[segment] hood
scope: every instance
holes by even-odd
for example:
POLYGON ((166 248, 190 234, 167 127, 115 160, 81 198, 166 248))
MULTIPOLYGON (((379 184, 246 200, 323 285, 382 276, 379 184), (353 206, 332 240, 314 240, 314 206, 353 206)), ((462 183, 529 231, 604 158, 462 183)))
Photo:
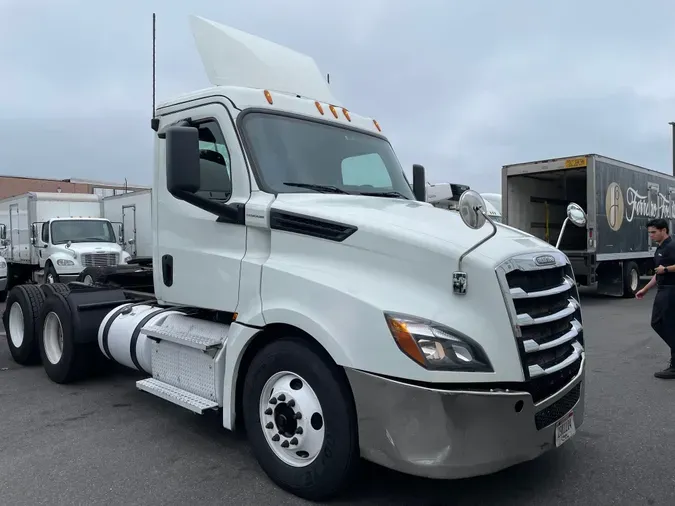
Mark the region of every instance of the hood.
MULTIPOLYGON (((463 222, 458 212, 436 208, 430 204, 409 200, 375 197, 347 195, 319 194, 279 194, 272 206, 275 209, 298 213, 357 226, 361 232, 390 237, 427 248, 449 252, 459 255, 492 233, 492 226, 487 222, 479 231, 468 228, 463 222)), ((516 254, 537 251, 556 250, 553 246, 529 234, 509 226, 497 224, 497 232, 495 236, 472 252, 471 255, 481 255, 496 262, 500 262, 516 254)))
POLYGON ((76 243, 72 243, 70 248, 66 248, 66 244, 56 245, 66 250, 71 250, 79 254, 100 253, 119 253, 121 250, 121 246, 115 243, 91 242, 80 242, 76 243))

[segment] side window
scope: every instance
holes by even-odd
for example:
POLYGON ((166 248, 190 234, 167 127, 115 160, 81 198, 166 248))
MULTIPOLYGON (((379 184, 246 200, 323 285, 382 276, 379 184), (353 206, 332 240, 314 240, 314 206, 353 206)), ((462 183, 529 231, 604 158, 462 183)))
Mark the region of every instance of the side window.
POLYGON ((379 154, 375 153, 371 153, 347 158, 343 159, 341 165, 343 185, 348 186, 355 186, 368 185, 377 188, 392 188, 393 186, 390 176, 385 164, 379 154))
POLYGON ((200 154, 200 174, 201 182, 200 189, 196 194, 202 197, 219 201, 227 201, 230 197, 232 189, 230 166, 230 156, 221 130, 216 121, 210 120, 198 124, 200 154))
POLYGON ((49 243, 49 223, 43 223, 42 226, 41 238, 42 242, 47 243, 49 243))

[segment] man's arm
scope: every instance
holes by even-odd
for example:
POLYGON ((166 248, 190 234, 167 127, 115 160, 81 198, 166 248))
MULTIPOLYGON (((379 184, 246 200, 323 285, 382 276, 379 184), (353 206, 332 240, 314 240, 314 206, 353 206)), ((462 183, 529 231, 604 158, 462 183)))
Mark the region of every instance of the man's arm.
POLYGON ((657 283, 656 278, 656 273, 645 286, 641 291, 640 289, 641 292, 646 293, 657 283))
POLYGON ((641 299, 657 282, 656 279, 656 273, 650 280, 642 289, 637 292, 636 293, 636 297, 641 299))

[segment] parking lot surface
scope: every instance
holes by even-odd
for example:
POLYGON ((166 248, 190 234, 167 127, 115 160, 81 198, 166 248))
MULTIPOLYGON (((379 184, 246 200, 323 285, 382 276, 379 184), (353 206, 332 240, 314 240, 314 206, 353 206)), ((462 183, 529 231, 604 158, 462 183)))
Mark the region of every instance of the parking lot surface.
MULTIPOLYGON (((10 358, 4 334, 0 335, 0 504, 8 506, 67 505, 265 505, 306 504, 274 486, 259 468, 244 439, 223 429, 216 413, 199 417, 167 402, 136 390, 134 382, 140 377, 124 370, 84 383, 64 386, 51 383, 41 367, 20 367, 10 358)), ((656 379, 652 373, 666 365, 667 348, 649 327, 652 294, 642 301, 584 295, 583 302, 588 363, 586 420, 576 437, 561 448, 534 461, 489 476, 450 482, 412 478, 365 463, 362 480, 335 504, 430 505, 567 505, 675 505, 675 474, 673 470, 675 383, 656 379)))

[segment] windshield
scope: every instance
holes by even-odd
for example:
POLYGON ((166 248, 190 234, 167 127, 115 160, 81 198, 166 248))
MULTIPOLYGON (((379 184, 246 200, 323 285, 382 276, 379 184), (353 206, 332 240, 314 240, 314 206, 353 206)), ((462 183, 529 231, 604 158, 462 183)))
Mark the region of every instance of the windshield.
POLYGON ((252 157, 264 190, 276 193, 327 191, 338 193, 364 194, 403 198, 414 200, 414 195, 390 144, 382 138, 342 127, 280 115, 256 112, 247 114, 243 121, 243 131, 252 152, 252 157))
POLYGON ((58 220, 51 223, 51 236, 52 244, 64 244, 70 241, 74 243, 81 242, 115 242, 115 236, 114 231, 110 222, 103 220, 58 220))

